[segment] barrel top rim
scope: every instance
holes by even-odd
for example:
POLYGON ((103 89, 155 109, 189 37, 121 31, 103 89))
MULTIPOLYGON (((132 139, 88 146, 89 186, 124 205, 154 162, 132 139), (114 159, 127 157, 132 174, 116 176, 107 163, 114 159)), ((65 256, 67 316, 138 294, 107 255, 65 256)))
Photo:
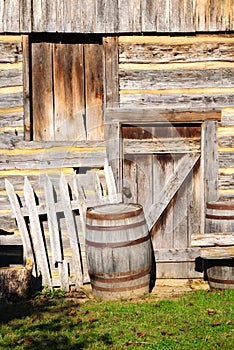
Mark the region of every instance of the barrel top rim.
POLYGON ((120 220, 137 216, 143 212, 143 208, 140 204, 132 203, 117 203, 113 204, 110 204, 91 207, 91 208, 87 209, 86 216, 87 218, 101 220, 120 220), (114 212, 113 209, 117 209, 114 212), (124 210, 124 208, 129 210, 124 210), (111 209, 112 211, 109 210, 111 209))

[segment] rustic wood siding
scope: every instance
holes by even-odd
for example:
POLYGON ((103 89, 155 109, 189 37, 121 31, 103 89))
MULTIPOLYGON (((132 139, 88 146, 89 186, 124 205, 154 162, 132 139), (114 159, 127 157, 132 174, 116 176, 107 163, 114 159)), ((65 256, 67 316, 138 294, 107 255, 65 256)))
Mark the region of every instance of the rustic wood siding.
POLYGON ((219 124, 218 133, 218 148, 219 170, 218 175, 219 193, 220 197, 230 197, 234 198, 234 108, 227 108, 222 111, 222 120, 219 124))
POLYGON ((119 37, 119 69, 120 91, 120 106, 125 107, 153 107, 186 109, 195 108, 207 108, 220 109, 234 105, 234 36, 216 35, 199 35, 190 37, 162 37, 154 36, 119 37))
POLYGON ((97 1, 89 0, 56 0, 52 1, 40 0, 35 1, 27 0, 1 0, 0 5, 0 32, 16 32, 20 33, 33 32, 62 32, 95 33, 153 32, 165 33, 174 32, 229 31, 234 30, 234 15, 233 10, 234 4, 233 0, 154 0, 101 0, 97 1))
POLYGON ((1 147, 5 147, 8 144, 14 143, 15 141, 23 139, 23 69, 22 62, 23 58, 22 51, 22 36, 0 36, 0 143, 1 147))

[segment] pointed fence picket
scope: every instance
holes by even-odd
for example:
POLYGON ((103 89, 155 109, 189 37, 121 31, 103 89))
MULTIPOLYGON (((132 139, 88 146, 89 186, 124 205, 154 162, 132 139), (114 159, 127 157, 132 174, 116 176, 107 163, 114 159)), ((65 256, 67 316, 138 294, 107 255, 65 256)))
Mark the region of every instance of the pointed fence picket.
POLYGON ((21 236, 24 249, 24 258, 33 257, 34 264, 34 268, 33 272, 36 278, 42 276, 42 284, 46 285, 50 288, 59 287, 67 291, 73 288, 77 289, 89 280, 86 262, 85 247, 86 211, 88 207, 104 204, 122 202, 122 196, 116 192, 115 182, 111 168, 107 164, 104 166, 105 192, 101 181, 96 171, 90 171, 85 174, 75 174, 71 184, 67 182, 64 174, 61 174, 59 182, 56 187, 52 182, 48 175, 45 176, 44 189, 45 191, 44 198, 38 201, 31 184, 26 176, 24 186, 24 200, 19 201, 12 184, 6 179, 5 181, 6 189, 11 205, 13 215, 16 219, 21 236))

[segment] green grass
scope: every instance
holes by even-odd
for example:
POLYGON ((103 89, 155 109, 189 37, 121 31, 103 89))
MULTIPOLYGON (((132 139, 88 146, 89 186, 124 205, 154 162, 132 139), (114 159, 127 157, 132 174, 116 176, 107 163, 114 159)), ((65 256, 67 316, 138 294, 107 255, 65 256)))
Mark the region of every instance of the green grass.
POLYGON ((84 301, 77 299, 60 298, 52 297, 37 298, 25 303, 15 305, 11 304, 0 305, 0 349, 67 349, 71 350, 76 349, 163 349, 194 349, 198 350, 209 349, 233 349, 234 339, 234 290, 212 292, 208 291, 199 291, 186 293, 175 299, 159 300, 153 294, 138 300, 126 301, 110 301, 88 300, 84 301))

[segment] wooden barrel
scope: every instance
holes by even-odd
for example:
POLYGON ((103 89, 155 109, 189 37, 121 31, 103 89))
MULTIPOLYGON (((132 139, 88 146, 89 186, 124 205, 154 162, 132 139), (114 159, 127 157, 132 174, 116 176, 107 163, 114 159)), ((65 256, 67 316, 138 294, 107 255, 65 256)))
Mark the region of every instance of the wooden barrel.
POLYGON ((208 265, 206 269, 208 282, 211 289, 234 289, 234 259, 221 259, 213 261, 208 261, 207 263, 208 265))
POLYGON ((142 206, 135 204, 113 204, 94 207, 87 210, 86 235, 86 252, 88 269, 93 292, 94 296, 106 299, 127 298, 134 295, 141 295, 149 292, 151 266, 152 258, 152 247, 148 230, 144 215, 142 206))
POLYGON ((206 233, 215 233, 234 232, 234 202, 232 201, 216 201, 212 202, 208 202, 206 206, 206 233))

